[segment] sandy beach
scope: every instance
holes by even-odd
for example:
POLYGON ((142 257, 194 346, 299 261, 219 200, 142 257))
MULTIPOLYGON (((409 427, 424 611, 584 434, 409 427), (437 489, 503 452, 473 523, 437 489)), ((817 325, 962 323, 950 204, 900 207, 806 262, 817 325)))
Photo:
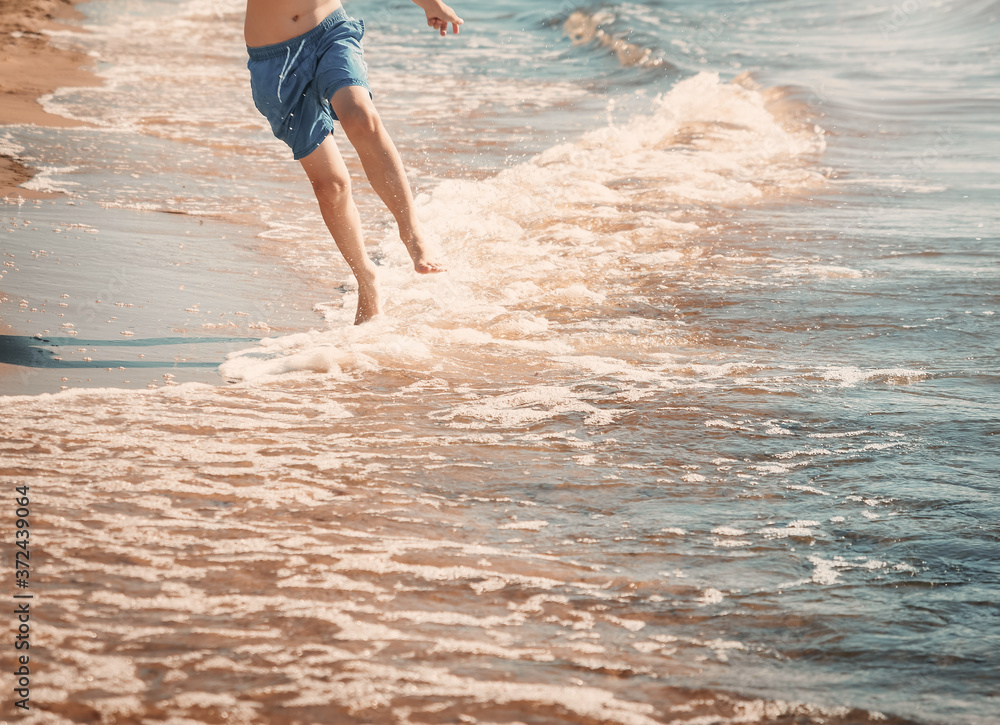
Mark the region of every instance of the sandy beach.
MULTIPOLYGON (((48 174, 75 167, 86 156, 84 135, 62 143, 54 133, 92 133, 97 125, 47 112, 38 100, 60 88, 101 86, 103 79, 86 69, 93 59, 86 53, 57 47, 46 38, 46 31, 70 30, 79 34, 82 15, 69 0, 16 0, 0 5, 0 93, 0 126, 38 135, 27 145, 0 138, 0 189, 4 266, 0 268, 0 394, 37 394, 74 386, 143 387, 178 381, 222 382, 216 369, 225 355, 275 329, 287 332, 306 328, 317 320, 310 297, 287 292, 300 286, 300 280, 248 242, 259 230, 247 226, 191 217, 182 209, 170 213, 112 208, 72 198, 78 182, 64 186, 47 183, 48 174), (65 148, 64 160, 57 167, 35 162, 41 149, 65 148), (144 275, 153 269, 170 284, 156 286, 154 297, 144 275), (220 257, 226 264, 212 265, 220 257)), ((130 167, 143 161, 139 155, 127 159, 130 167)))
POLYGON ((0 201, 0 483, 7 492, 5 596, 30 598, 30 622, 10 621, 31 645, 25 672, 3 665, 0 722, 41 725, 78 723, 337 725, 995 725, 1000 639, 997 623, 1000 393, 1000 249, 997 0, 905 4, 590 0, 453 0, 463 32, 440 38, 413 3, 345 0, 349 14, 365 21, 364 52, 375 102, 408 170, 420 219, 448 262, 447 274, 419 275, 341 127, 334 128, 384 296, 384 318, 355 326, 356 286, 324 223, 303 170, 253 106, 243 31, 246 0, 105 0, 68 4, 7 5, 4 88, 0 151, 18 159, 8 178, 26 193, 0 201), (789 124, 777 107, 801 109, 805 123, 789 124))
MULTIPOLYGON (((90 59, 85 54, 56 48, 46 39, 45 30, 60 27, 60 21, 81 17, 69 0, 10 0, 0 6, 0 125, 23 124, 62 127, 74 126, 80 123, 46 112, 38 102, 40 97, 61 87, 99 83, 99 79, 85 68, 90 59)), ((31 169, 10 156, 0 153, 0 197, 18 195, 27 198, 50 197, 50 193, 17 188, 34 175, 31 169)))

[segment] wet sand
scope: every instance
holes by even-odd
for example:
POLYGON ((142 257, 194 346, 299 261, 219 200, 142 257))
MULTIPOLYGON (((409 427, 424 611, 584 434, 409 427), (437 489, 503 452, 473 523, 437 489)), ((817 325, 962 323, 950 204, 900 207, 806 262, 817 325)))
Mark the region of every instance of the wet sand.
MULTIPOLYGON (((82 17, 69 0, 11 0, 0 6, 0 125, 27 124, 57 127, 78 126, 79 122, 46 112, 37 100, 60 87, 98 84, 101 80, 85 68, 91 60, 86 54, 55 48, 44 35, 46 30, 57 28, 61 21, 82 17)), ((17 196, 32 198, 52 196, 51 193, 19 188, 34 175, 33 170, 0 150, 0 197, 17 196)))
POLYGON ((0 319, 9 328, 0 330, 0 395, 45 393, 69 387, 152 387, 192 381, 214 384, 221 382, 217 369, 227 353, 240 349, 263 337, 305 329, 321 320, 311 308, 315 298, 294 292, 302 283, 286 269, 246 246, 246 227, 176 214, 105 208, 83 201, 52 199, 0 207, 3 265, 0 269, 0 319))
MULTIPOLYGON (((187 382, 220 383, 217 367, 228 353, 270 334, 304 330, 320 321, 309 295, 288 293, 302 288, 301 280, 270 258, 256 254, 255 230, 242 225, 191 217, 185 214, 114 209, 65 198, 61 188, 37 183, 46 173, 30 166, 33 157, 0 145, 0 226, 5 232, 0 273, 0 395, 39 394, 74 387, 153 387, 187 382), (156 269, 162 284, 148 285, 142 275, 156 269)), ((102 79, 85 68, 92 60, 86 53, 57 48, 48 42, 45 31, 59 29, 62 22, 84 18, 69 0, 16 0, 0 5, 0 126, 87 127, 87 123, 46 112, 38 100, 61 87, 101 85, 102 79)))

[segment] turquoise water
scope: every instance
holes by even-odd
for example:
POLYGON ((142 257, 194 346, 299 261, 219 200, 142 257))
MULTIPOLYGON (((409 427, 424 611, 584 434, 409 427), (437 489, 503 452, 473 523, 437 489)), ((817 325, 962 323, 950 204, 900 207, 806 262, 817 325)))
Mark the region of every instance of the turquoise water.
MULTIPOLYGON (((237 3, 106 2, 84 5, 90 32, 56 38, 96 53, 106 85, 60 92, 46 104, 97 126, 78 130, 0 129, 0 137, 78 201, 145 212, 181 211, 245 228, 244 248, 304 279, 322 317, 309 332, 274 335, 225 359, 217 382, 4 398, 4 481, 32 480, 39 497, 47 671, 41 707, 65 715, 73 702, 143 717, 318 722, 868 722, 878 714, 923 723, 996 723, 998 561, 1000 228, 998 2, 504 3, 461 8, 466 25, 459 37, 435 38, 411 4, 351 1, 348 11, 367 20, 366 51, 377 103, 409 166, 425 223, 447 251, 451 272, 440 280, 412 276, 385 212, 358 175, 356 194, 388 296, 387 320, 352 329, 353 287, 315 212, 306 181, 250 105, 237 3)), ((15 236, 33 209, 6 207, 15 236)))

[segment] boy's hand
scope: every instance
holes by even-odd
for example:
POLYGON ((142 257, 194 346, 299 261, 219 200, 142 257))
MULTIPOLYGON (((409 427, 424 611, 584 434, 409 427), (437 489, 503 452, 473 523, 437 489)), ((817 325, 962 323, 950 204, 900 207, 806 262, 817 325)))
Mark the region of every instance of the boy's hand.
POLYGON ((446 35, 448 24, 452 24, 454 34, 459 34, 459 28, 464 22, 454 11, 453 9, 439 0, 414 0, 414 2, 424 10, 427 18, 427 25, 439 31, 442 37, 446 35))

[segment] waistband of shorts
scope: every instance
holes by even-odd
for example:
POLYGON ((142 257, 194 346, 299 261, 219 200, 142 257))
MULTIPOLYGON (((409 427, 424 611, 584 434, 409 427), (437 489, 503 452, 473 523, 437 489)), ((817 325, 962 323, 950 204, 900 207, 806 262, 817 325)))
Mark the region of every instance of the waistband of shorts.
POLYGON ((333 26, 350 18, 342 6, 324 18, 317 26, 303 34, 279 43, 262 46, 246 47, 251 60, 261 60, 284 56, 291 49, 296 49, 306 42, 318 36, 333 26))

